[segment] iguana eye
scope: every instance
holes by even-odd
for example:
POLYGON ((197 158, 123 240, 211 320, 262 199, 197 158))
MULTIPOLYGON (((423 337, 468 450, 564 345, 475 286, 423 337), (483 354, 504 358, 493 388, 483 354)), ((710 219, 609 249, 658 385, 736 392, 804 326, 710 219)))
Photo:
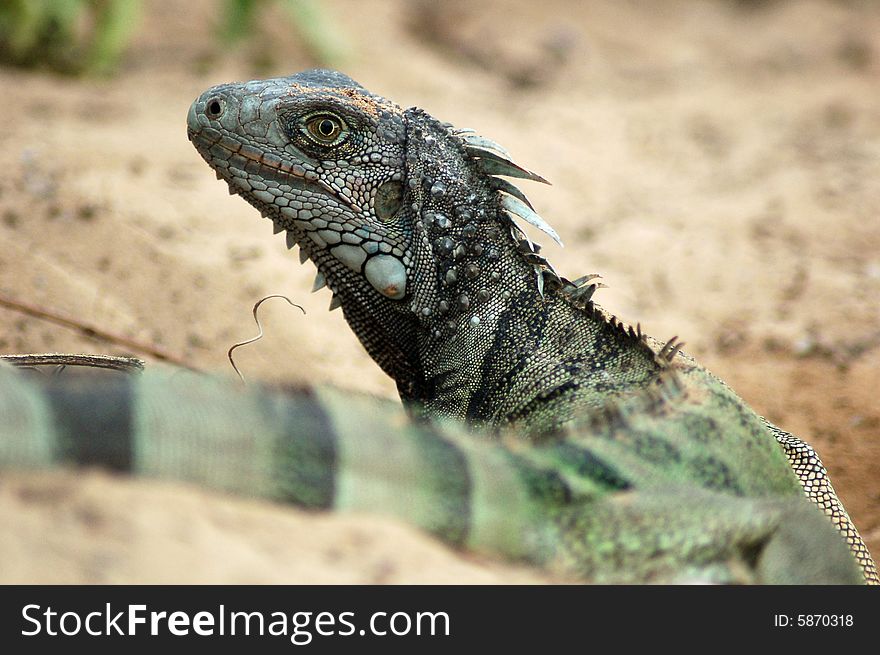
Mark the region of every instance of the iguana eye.
POLYGON ((306 123, 305 126, 309 136, 322 145, 334 145, 340 140, 344 132, 344 126, 341 120, 333 115, 325 114, 320 114, 309 118, 306 123))

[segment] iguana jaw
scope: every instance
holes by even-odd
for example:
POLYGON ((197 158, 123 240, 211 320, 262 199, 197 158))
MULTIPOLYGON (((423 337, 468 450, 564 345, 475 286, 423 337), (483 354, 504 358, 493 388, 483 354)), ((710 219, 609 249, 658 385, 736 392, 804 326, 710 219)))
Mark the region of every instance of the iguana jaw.
MULTIPOLYGON (((302 166, 258 150, 221 133, 210 127, 188 125, 187 133, 189 139, 196 149, 216 172, 218 178, 227 182, 232 192, 244 196, 255 190, 249 182, 229 168, 243 170, 252 166, 251 161, 257 165, 257 170, 251 169, 261 179, 273 180, 277 185, 288 185, 301 192, 322 192, 334 198, 353 212, 360 213, 361 209, 349 199, 344 197, 320 178, 312 175, 302 166)), ((267 207, 275 205, 274 200, 265 197, 264 203, 267 207)))

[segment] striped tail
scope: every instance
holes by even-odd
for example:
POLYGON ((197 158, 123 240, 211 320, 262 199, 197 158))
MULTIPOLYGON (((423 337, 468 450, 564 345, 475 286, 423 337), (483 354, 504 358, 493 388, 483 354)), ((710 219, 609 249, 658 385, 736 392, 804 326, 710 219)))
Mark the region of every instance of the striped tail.
POLYGON ((306 508, 384 513, 427 530, 450 544, 545 564, 553 556, 554 526, 546 519, 544 498, 534 496, 526 474, 510 464, 515 455, 487 440, 476 439, 456 427, 411 422, 399 404, 327 388, 287 390, 244 389, 211 378, 183 372, 152 372, 134 377, 108 373, 80 375, 70 372, 46 380, 0 369, 0 468, 43 468, 69 465, 94 466, 145 476, 195 483, 199 486, 245 496, 265 498, 306 508))

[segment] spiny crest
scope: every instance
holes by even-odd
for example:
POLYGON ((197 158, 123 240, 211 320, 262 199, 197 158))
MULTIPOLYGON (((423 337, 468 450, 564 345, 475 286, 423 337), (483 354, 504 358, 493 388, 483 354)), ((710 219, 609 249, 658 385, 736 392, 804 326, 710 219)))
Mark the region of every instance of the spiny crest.
POLYGON ((677 337, 673 337, 657 351, 651 344, 647 336, 642 331, 639 322, 635 327, 620 320, 594 303, 592 297, 596 290, 607 285, 593 281, 598 277, 597 273, 581 277, 574 282, 563 280, 562 295, 570 300, 576 306, 580 308, 589 316, 591 320, 603 322, 620 333, 653 359, 662 370, 672 370, 675 357, 684 345, 677 337))
POLYGON ((463 143, 465 151, 480 170, 492 178, 489 182, 495 190, 501 192, 501 205, 511 217, 518 217, 544 232, 562 246, 561 239, 554 229, 542 218, 537 214, 525 195, 514 185, 498 176, 514 177, 549 184, 545 178, 516 164, 511 158, 507 150, 495 142, 479 135, 469 128, 453 129, 453 133, 463 143))
POLYGON ((668 365, 672 363, 678 353, 684 345, 684 343, 678 340, 678 336, 674 336, 664 344, 660 351, 656 354, 658 362, 662 362, 668 365))
MULTIPOLYGON (((550 184, 545 178, 514 163, 507 150, 496 142, 480 135, 470 128, 451 128, 451 132, 461 141, 467 154, 480 170, 488 176, 490 187, 498 192, 500 205, 508 221, 508 227, 522 257, 534 267, 538 289, 542 296, 545 288, 557 288, 575 305, 583 308, 592 307, 592 298, 597 289, 607 286, 594 280, 599 276, 594 274, 581 277, 573 282, 559 276, 548 261, 540 254, 540 245, 532 242, 515 220, 520 219, 541 230, 562 246, 560 238, 554 229, 536 213, 533 206, 524 193, 515 185, 499 176, 507 176, 550 184)), ((614 327, 621 327, 620 323, 613 315, 609 319, 604 316, 614 327)), ((636 340, 647 347, 640 331, 636 340)))
POLYGON ((590 409, 587 413, 566 426, 566 432, 570 435, 582 435, 585 424, 593 433, 613 432, 621 430, 631 429, 630 417, 638 417, 657 416, 670 409, 673 405, 673 401, 686 393, 686 389, 676 369, 666 367, 651 384, 632 396, 622 399, 609 400, 597 408, 590 409))
POLYGON ((579 278, 572 282, 565 280, 562 292, 574 305, 584 307, 591 302, 593 296, 598 289, 606 287, 604 283, 594 281, 601 276, 598 274, 589 274, 579 278))
POLYGON ((546 259, 539 255, 540 246, 532 242, 515 221, 520 219, 537 228, 549 236, 561 246, 562 242, 557 232, 541 217, 536 213, 533 206, 524 193, 510 182, 498 176, 507 176, 549 184, 545 178, 514 163, 507 150, 494 141, 480 135, 470 128, 451 129, 451 133, 461 142, 466 154, 481 172, 487 176, 490 187, 497 192, 503 216, 507 219, 510 232, 522 256, 534 267, 538 292, 542 295, 547 284, 560 288, 563 281, 546 259))

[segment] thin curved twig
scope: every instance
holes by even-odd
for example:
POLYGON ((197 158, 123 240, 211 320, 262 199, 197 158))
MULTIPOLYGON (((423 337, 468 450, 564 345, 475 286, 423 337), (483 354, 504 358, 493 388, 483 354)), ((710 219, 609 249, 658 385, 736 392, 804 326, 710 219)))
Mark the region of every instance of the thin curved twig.
POLYGON ((17 367, 26 368, 41 366, 79 366, 108 369, 130 372, 141 372, 144 368, 144 362, 138 358, 101 355, 54 353, 38 354, 0 355, 0 362, 5 362, 17 367))
POLYGON ((86 323, 77 319, 43 307, 13 299, 0 294, 0 305, 27 315, 73 329, 86 336, 101 339, 130 349, 135 352, 144 354, 154 357, 159 360, 166 361, 194 371, 199 370, 181 357, 168 352, 154 344, 144 343, 124 336, 86 323))
POLYGON ((255 322, 258 328, 259 332, 255 337, 236 343, 228 349, 227 356, 234 370, 243 384, 245 384, 245 379, 236 364, 233 357, 233 351, 242 346, 256 342, 264 336, 264 331, 258 316, 259 307, 267 300, 273 298, 282 298, 291 305, 301 310, 305 316, 306 312, 304 308, 290 300, 287 296, 280 294, 271 294, 260 299, 254 306, 252 311, 255 322))

